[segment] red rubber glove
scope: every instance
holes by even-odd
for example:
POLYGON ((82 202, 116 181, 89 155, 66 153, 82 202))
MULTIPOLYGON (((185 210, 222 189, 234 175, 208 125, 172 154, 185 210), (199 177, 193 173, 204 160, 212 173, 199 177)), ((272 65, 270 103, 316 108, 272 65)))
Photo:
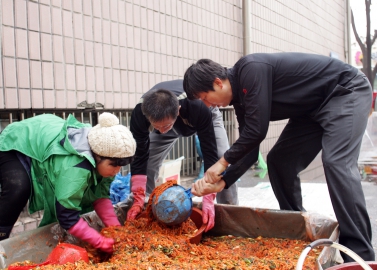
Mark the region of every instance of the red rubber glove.
POLYGON ((216 196, 216 193, 212 193, 204 196, 203 197, 202 204, 203 222, 204 224, 208 223, 207 224, 205 231, 206 232, 213 228, 215 224, 215 215, 214 200, 216 196))
POLYGON ((121 225, 115 213, 111 200, 107 198, 102 198, 97 200, 93 203, 94 209, 95 211, 106 227, 111 226, 121 226, 121 225))
POLYGON ((112 253, 113 251, 114 239, 110 238, 107 238, 103 236, 98 232, 94 229, 89 226, 87 222, 80 218, 78 222, 69 229, 68 232, 72 235, 82 240, 87 242, 96 248, 108 253, 112 253))
POLYGON ((144 207, 145 195, 147 179, 147 175, 133 175, 131 178, 131 192, 133 193, 134 201, 132 206, 128 212, 127 215, 127 220, 134 220, 138 214, 142 211, 144 207))

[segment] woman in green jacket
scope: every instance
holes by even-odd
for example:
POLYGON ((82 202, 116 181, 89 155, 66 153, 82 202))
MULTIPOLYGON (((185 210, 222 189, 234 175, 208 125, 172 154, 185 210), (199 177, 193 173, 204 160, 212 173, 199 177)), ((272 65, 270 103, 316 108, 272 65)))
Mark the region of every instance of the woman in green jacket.
POLYGON ((87 224, 79 215, 94 210, 106 226, 116 226, 120 225, 109 197, 110 184, 122 166, 129 164, 133 159, 136 148, 135 140, 127 127, 119 124, 119 120, 114 114, 104 113, 99 116, 99 124, 94 127, 80 122, 71 115, 65 120, 52 114, 44 114, 8 125, 0 135, 0 240, 8 238, 15 222, 28 201, 30 214, 43 209, 43 218, 40 227, 57 221, 65 229, 74 236, 89 243, 95 247, 109 253, 113 251, 114 240, 101 235, 87 224))

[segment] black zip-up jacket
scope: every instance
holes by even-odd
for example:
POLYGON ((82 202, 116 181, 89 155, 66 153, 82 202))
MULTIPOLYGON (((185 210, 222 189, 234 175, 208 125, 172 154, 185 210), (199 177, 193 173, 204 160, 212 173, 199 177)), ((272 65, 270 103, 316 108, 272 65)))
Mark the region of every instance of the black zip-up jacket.
MULTIPOLYGON (((179 101, 180 108, 178 117, 172 128, 178 134, 187 137, 197 133, 203 155, 205 171, 218 160, 216 139, 212 119, 212 113, 201 100, 188 100, 183 89, 183 80, 174 80, 157 84, 151 89, 149 91, 156 89, 164 89, 169 90, 175 94, 179 101)), ((149 136, 151 124, 143 114, 141 108, 142 100, 138 103, 131 114, 130 129, 137 144, 134 162, 131 163, 131 175, 146 175, 149 155, 149 145, 150 143, 149 136)))
MULTIPOLYGON (((325 56, 301 53, 258 53, 248 55, 240 59, 232 68, 228 69, 228 77, 232 88, 233 98, 230 104, 234 107, 239 125, 240 137, 223 156, 230 164, 234 164, 252 150, 259 146, 266 136, 270 121, 306 116, 314 116, 332 97, 343 94, 333 90, 339 85, 343 86, 357 75, 357 69, 339 60, 325 56)), ((233 184, 227 181, 227 185, 233 184)))

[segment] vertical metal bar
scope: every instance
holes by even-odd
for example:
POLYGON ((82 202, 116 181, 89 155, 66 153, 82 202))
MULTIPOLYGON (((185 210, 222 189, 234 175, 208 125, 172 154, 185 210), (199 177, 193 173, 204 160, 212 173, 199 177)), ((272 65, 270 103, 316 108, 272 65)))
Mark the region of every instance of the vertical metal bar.
POLYGON ((192 169, 191 169, 193 173, 196 173, 197 171, 197 153, 195 143, 195 135, 191 137, 190 140, 191 155, 191 162, 190 162, 192 169))
POLYGON ((189 148, 188 137, 185 137, 184 140, 184 145, 183 150, 181 154, 185 156, 186 160, 187 167, 186 174, 187 175, 189 173, 190 169, 190 164, 188 163, 187 162, 190 157, 189 150, 189 148), (185 155, 185 151, 186 149, 186 153, 185 155))
POLYGON ((196 151, 193 149, 195 148, 193 144, 193 140, 195 135, 188 137, 189 146, 189 150, 187 154, 189 157, 188 162, 189 162, 188 164, 190 168, 189 172, 191 173, 189 174, 193 174, 195 170, 194 169, 194 164, 196 161, 195 157, 196 155, 196 151))
POLYGON ((185 156, 188 163, 187 165, 188 165, 187 171, 186 175, 190 175, 193 174, 194 170, 194 168, 193 164, 194 160, 193 155, 194 157, 194 152, 192 148, 192 140, 195 135, 191 136, 186 138, 188 139, 186 140, 187 144, 187 149, 186 154, 185 156))
POLYGON ((12 117, 12 113, 9 113, 9 123, 11 124, 13 121, 12 117))
MULTIPOLYGON (((181 139, 180 142, 177 142, 180 144, 180 148, 179 149, 178 148, 179 152, 177 152, 177 156, 179 157, 180 156, 180 152, 181 152, 180 149, 184 148, 186 144, 186 138, 182 137, 179 139, 181 139)), ((175 158, 177 158, 176 156, 175 158)))
POLYGON ((182 150, 183 147, 184 149, 183 142, 182 141, 180 145, 179 143, 175 145, 178 145, 177 151, 174 151, 173 154, 172 159, 176 159, 178 154, 180 154, 182 150))
MULTIPOLYGON (((184 162, 180 163, 182 164, 181 169, 181 175, 183 170, 184 173, 184 169, 185 165, 184 162)), ((184 140, 179 141, 178 139, 178 145, 180 143, 184 144, 184 140)), ((183 140, 183 137, 179 138, 181 139, 182 138, 183 140)), ((180 156, 179 154, 178 157, 180 156)))
POLYGON ((228 130, 230 137, 230 145, 234 143, 235 139, 234 138, 234 131, 235 127, 233 123, 233 116, 232 111, 228 110, 227 113, 228 129, 228 130))
POLYGON ((234 143, 236 139, 235 138, 236 126, 234 122, 235 118, 234 110, 230 111, 228 111, 228 120, 230 124, 230 128, 231 140, 231 144, 233 144, 234 143))
POLYGON ((197 162, 197 158, 196 157, 197 153, 196 152, 194 149, 195 149, 195 136, 192 136, 190 140, 191 148, 190 146, 191 160, 190 164, 191 166, 191 172, 193 173, 195 172, 194 168, 197 168, 197 164, 194 163, 197 162))
POLYGON ((188 144, 187 139, 189 138, 185 137, 184 137, 182 141, 182 150, 183 148, 182 154, 185 154, 186 162, 185 175, 187 175, 190 169, 189 167, 189 163, 187 161, 189 157, 188 150, 188 144))

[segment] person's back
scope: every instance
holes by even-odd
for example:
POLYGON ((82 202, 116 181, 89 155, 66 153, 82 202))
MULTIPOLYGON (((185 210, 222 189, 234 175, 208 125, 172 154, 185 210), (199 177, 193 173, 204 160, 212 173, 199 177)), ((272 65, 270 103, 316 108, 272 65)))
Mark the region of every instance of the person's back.
POLYGON ((184 92, 181 79, 176 79, 178 80, 174 80, 166 81, 158 83, 155 85, 147 92, 142 96, 144 96, 150 91, 156 90, 159 89, 164 89, 168 90, 172 92, 178 97, 182 95, 183 93, 183 99, 186 95, 185 92, 184 92))
MULTIPOLYGON (((245 56, 238 61, 233 67, 228 69, 230 80, 231 78, 232 89, 236 89, 241 86, 246 89, 251 85, 257 85, 265 80, 269 80, 269 83, 262 83, 261 87, 253 87, 254 92, 258 90, 257 94, 260 102, 270 102, 271 121, 285 119, 305 115, 309 115, 315 113, 328 96, 338 94, 333 92, 337 85, 343 86, 351 80, 358 73, 357 69, 337 59, 319 55, 300 53, 257 53, 245 56)), ((242 102, 245 95, 242 91, 236 91, 232 103, 242 102)))
POLYGON ((62 153, 69 154, 66 150, 60 146, 58 141, 55 140, 60 133, 65 121, 60 117, 50 114, 42 114, 19 122, 15 122, 4 129, 0 138, 0 151, 16 150, 23 153, 27 154, 37 160, 42 161, 49 157, 54 151, 58 151, 62 153), (25 144, 24 139, 25 137, 33 141, 33 143, 25 144), (48 149, 49 153, 45 153, 48 149))

